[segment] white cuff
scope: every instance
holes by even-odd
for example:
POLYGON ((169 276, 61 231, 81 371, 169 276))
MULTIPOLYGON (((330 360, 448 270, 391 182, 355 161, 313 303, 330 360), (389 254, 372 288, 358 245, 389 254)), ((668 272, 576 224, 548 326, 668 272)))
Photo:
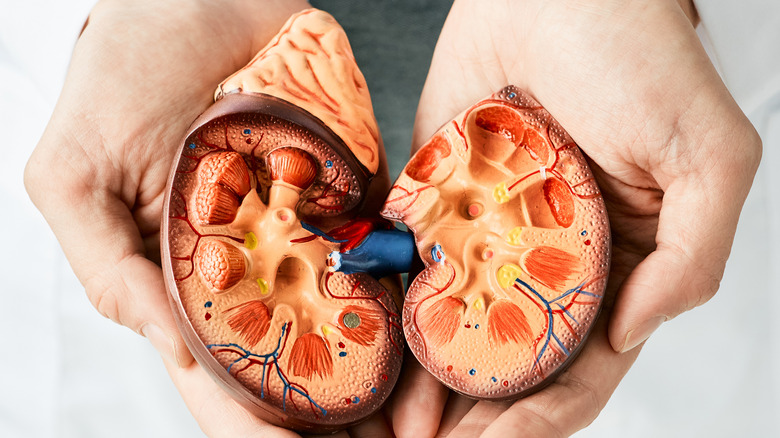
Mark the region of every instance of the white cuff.
POLYGON ((780 2, 761 0, 694 0, 701 22, 702 29, 711 43, 713 55, 726 84, 737 102, 746 114, 750 115, 771 99, 780 97, 780 2))

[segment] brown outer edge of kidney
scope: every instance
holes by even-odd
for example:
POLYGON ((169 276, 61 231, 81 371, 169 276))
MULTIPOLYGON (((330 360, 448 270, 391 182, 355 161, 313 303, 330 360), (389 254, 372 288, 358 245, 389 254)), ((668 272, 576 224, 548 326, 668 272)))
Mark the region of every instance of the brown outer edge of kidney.
MULTIPOLYGON (((233 377, 211 354, 198 335, 185 312, 174 276, 172 263, 166 263, 171 257, 169 245, 170 207, 172 189, 180 158, 188 138, 199 129, 214 119, 232 114, 253 113, 275 116, 302 126, 321 138, 340 155, 355 173, 356 178, 360 186, 361 193, 366 194, 372 174, 360 163, 342 140, 318 119, 306 111, 283 100, 272 96, 255 93, 231 93, 225 95, 195 119, 188 129, 181 142, 171 166, 166 187, 161 224, 161 248, 163 277, 170 304, 176 321, 186 345, 200 366, 207 370, 217 384, 244 408, 257 417, 285 428, 312 433, 333 433, 363 421, 364 417, 351 422, 340 424, 322 424, 298 420, 283 411, 258 400, 256 396, 233 377)), ((365 195, 355 210, 359 211, 365 199, 365 195)))

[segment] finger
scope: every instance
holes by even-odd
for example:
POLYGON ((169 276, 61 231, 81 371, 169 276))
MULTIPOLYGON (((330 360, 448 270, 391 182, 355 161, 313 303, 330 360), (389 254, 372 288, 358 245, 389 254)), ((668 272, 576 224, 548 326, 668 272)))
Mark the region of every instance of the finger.
POLYGON ((535 437, 567 437, 591 423, 601 411, 621 380, 638 356, 640 348, 624 353, 617 353, 611 347, 607 338, 606 325, 610 315, 602 315, 594 328, 581 353, 567 370, 560 375, 553 383, 539 392, 516 402, 487 426, 481 436, 486 438, 535 437))
MULTIPOLYGON (((332 434, 306 434, 302 436, 305 438, 350 438, 351 435, 345 430, 342 430, 332 434)), ((358 434, 354 436, 359 436, 358 434)))
POLYGON ((387 422, 381 412, 380 412, 373 415, 366 420, 354 426, 350 427, 347 431, 350 437, 363 438, 392 438, 393 435, 387 422))
POLYGON ((449 391, 430 374, 419 363, 412 355, 407 353, 400 378, 393 393, 388 409, 393 431, 398 438, 414 437, 418 438, 433 437, 437 431, 449 391))
POLYGON ((182 396, 183 400, 205 434, 211 438, 230 437, 240 436, 244 437, 299 438, 297 433, 275 426, 263 421, 246 410, 219 387, 197 363, 193 362, 189 366, 181 368, 164 359, 164 363, 171 378, 182 396))
POLYGON ((627 351, 642 343, 664 322, 709 300, 717 292, 732 244, 740 212, 755 170, 753 164, 729 162, 727 169, 713 170, 704 175, 697 175, 675 181, 665 192, 656 235, 657 248, 637 266, 622 286, 617 298, 616 309, 610 328, 610 342, 617 351, 627 351))
POLYGON ((471 410, 478 401, 451 392, 447 400, 443 413, 440 425, 437 433, 437 437, 448 437, 451 432, 471 410))
POLYGON ((511 402, 506 401, 502 402, 484 401, 479 401, 461 420, 453 430, 447 436, 453 438, 466 438, 479 436, 490 424, 511 406, 511 402))

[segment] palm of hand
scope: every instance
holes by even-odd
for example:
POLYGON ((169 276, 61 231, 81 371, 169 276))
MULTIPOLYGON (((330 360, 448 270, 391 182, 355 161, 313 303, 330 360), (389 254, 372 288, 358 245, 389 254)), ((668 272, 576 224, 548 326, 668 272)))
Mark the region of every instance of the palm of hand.
POLYGON ((84 146, 90 160, 93 181, 83 180, 84 185, 105 185, 127 205, 145 242, 145 254, 152 259, 159 258, 159 247, 156 241, 162 207, 162 198, 171 162, 184 132, 193 119, 209 105, 216 84, 242 64, 253 50, 252 42, 234 30, 213 28, 228 20, 204 21, 205 15, 184 9, 168 11, 169 5, 138 8, 143 17, 136 16, 132 5, 123 13, 100 14, 100 7, 94 13, 75 50, 68 85, 63 93, 78 93, 83 104, 69 113, 67 129, 98 134, 88 138, 101 140, 100 144, 84 146), (114 37, 119 29, 128 29, 135 33, 120 38, 114 37), (130 23, 140 19, 146 24, 141 28, 130 23), (88 116, 95 114, 101 115, 98 121, 88 116))
MULTIPOLYGON (((212 34, 214 24, 202 23, 205 15, 186 9, 169 10, 170 4, 156 6, 125 5, 124 10, 110 9, 98 5, 76 47, 68 77, 58 108, 31 162, 31 166, 49 166, 55 178, 72 191, 71 196, 93 198, 98 203, 107 203, 116 208, 117 234, 124 243, 154 259, 160 258, 157 240, 163 193, 169 166, 182 135, 191 121, 206 107, 217 84, 252 53, 252 41, 223 29, 212 34), (144 20, 144 27, 132 22, 144 20), (53 157, 54 163, 42 161, 53 157), (139 246, 141 236, 145 246, 139 246)), ((77 259, 74 268, 83 283, 100 274, 85 266, 81 270, 77 259)))
POLYGON ((210 434, 232 433, 245 434, 259 429, 275 436, 298 436, 291 432, 267 425, 242 410, 193 362, 175 324, 165 292, 159 261, 159 235, 164 193, 171 163, 188 126, 209 104, 218 83, 249 61, 290 15, 304 6, 305 2, 290 2, 274 8, 263 4, 263 15, 248 8, 225 8, 214 2, 206 6, 185 2, 164 2, 100 3, 93 9, 88 23, 75 48, 65 87, 53 116, 26 169, 25 182, 31 197, 47 218, 91 301, 102 314, 148 337, 166 359, 166 365, 188 406, 208 413, 196 416, 203 430, 210 434))

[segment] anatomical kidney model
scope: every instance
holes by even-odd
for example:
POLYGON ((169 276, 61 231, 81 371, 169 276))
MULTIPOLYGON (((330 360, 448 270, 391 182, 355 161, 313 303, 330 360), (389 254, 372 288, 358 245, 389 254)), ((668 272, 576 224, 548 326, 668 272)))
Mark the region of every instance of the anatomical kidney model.
POLYGON ((294 15, 252 62, 218 86, 215 103, 191 125, 171 174, 162 229, 162 248, 166 281, 177 319, 189 347, 200 363, 228 392, 254 414, 275 424, 295 429, 324 432, 347 427, 379 409, 397 380, 402 360, 403 339, 398 308, 399 284, 382 266, 351 273, 336 272, 332 266, 339 254, 356 250, 369 235, 401 234, 400 262, 386 261, 398 271, 407 270, 414 243, 380 218, 358 219, 362 207, 375 173, 381 169, 381 142, 364 78, 356 66, 346 35, 330 15, 314 9, 294 15))
POLYGON ((391 190, 381 215, 404 223, 414 232, 417 248, 426 266, 409 287, 403 309, 403 325, 407 344, 425 368, 450 388, 468 396, 485 399, 509 399, 531 394, 555 378, 576 356, 599 312, 608 273, 610 237, 606 210, 597 185, 577 145, 541 105, 516 87, 510 86, 471 107, 439 130, 412 158, 391 190))

